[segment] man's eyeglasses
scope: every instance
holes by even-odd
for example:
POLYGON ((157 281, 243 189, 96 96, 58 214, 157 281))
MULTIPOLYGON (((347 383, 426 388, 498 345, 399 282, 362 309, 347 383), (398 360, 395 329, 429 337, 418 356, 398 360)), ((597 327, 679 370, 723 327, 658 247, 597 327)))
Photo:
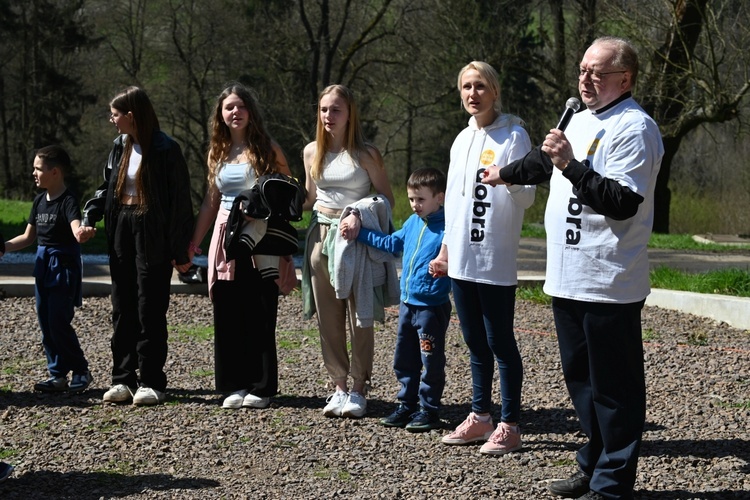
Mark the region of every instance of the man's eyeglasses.
POLYGON ((590 76, 591 80, 594 82, 598 82, 602 80, 606 76, 611 74, 626 73, 628 70, 622 70, 606 72, 600 72, 593 70, 588 70, 583 68, 579 68, 579 78, 585 78, 586 75, 590 76))

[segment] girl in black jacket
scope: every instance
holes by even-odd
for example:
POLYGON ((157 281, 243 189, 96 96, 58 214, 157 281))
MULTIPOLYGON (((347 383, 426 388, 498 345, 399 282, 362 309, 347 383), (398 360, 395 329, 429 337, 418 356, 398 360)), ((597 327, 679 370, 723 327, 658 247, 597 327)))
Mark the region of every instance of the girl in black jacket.
POLYGON ((114 333, 111 342, 113 359, 112 386, 103 396, 104 402, 123 403, 132 401, 134 405, 155 405, 164 401, 167 381, 163 368, 167 357, 167 314, 173 265, 181 273, 189 268, 188 248, 193 222, 188 169, 179 145, 160 130, 158 120, 147 94, 139 87, 129 87, 112 99, 110 119, 121 134, 115 141, 104 171, 104 181, 95 194, 85 205, 82 225, 78 232, 82 242, 95 235, 95 223, 104 218, 111 272, 114 333))

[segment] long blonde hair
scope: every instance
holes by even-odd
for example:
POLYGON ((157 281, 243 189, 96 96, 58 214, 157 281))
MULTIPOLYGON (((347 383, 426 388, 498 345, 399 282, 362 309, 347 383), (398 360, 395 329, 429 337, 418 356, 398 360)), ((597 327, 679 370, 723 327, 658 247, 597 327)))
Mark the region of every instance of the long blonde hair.
POLYGON ((355 101, 353 92, 345 86, 336 84, 327 87, 319 94, 316 123, 316 151, 312 163, 310 171, 312 178, 316 180, 321 179, 325 163, 325 157, 330 145, 330 136, 325 130, 320 111, 320 103, 323 97, 330 94, 340 97, 346 101, 349 113, 344 148, 351 156, 356 157, 363 152, 369 154, 368 145, 364 138, 355 101))
POLYGON ((276 168, 276 155, 271 137, 264 127, 263 120, 257 102, 250 89, 240 83, 234 83, 225 88, 217 98, 214 112, 212 116, 211 125, 212 132, 207 160, 208 172, 208 185, 210 189, 214 187, 217 174, 224 161, 227 159, 232 142, 230 130, 224 121, 222 114, 223 101, 228 97, 233 94, 240 98, 246 106, 249 116, 249 122, 245 132, 245 138, 249 151, 249 161, 252 165, 257 177, 274 172, 276 168))

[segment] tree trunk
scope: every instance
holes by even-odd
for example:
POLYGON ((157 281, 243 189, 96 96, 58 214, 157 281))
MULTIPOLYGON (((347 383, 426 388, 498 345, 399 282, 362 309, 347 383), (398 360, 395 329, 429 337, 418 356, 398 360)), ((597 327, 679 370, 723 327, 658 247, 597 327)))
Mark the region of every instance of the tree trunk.
POLYGON ((668 185, 670 177, 672 162, 676 155, 683 137, 663 137, 664 148, 665 150, 655 188, 653 231, 660 233, 669 233, 671 196, 671 191, 668 185))
POLYGON ((684 136, 688 133, 689 129, 673 127, 685 110, 685 99, 680 98, 685 88, 685 81, 688 77, 687 72, 704 24, 704 14, 707 0, 678 0, 675 6, 673 23, 662 47, 653 54, 652 63, 654 70, 654 81, 647 87, 655 90, 644 103, 644 108, 657 122, 662 130, 665 152, 655 190, 655 214, 653 231, 659 233, 669 233, 669 218, 671 195, 669 181, 672 161, 684 136))

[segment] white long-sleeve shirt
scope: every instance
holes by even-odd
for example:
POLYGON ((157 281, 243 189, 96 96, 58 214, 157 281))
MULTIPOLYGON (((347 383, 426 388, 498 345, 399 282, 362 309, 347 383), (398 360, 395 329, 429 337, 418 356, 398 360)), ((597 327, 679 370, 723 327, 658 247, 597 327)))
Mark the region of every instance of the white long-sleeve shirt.
POLYGON ((484 170, 491 165, 503 166, 525 155, 531 148, 530 139, 519 118, 512 115, 502 114, 491 124, 481 129, 477 127, 475 117, 470 118, 468 127, 457 136, 451 148, 445 203, 445 236, 443 242, 448 248, 448 275, 453 278, 480 283, 508 286, 517 284, 517 255, 524 212, 534 201, 535 186, 521 185, 490 187, 481 183, 484 170))

